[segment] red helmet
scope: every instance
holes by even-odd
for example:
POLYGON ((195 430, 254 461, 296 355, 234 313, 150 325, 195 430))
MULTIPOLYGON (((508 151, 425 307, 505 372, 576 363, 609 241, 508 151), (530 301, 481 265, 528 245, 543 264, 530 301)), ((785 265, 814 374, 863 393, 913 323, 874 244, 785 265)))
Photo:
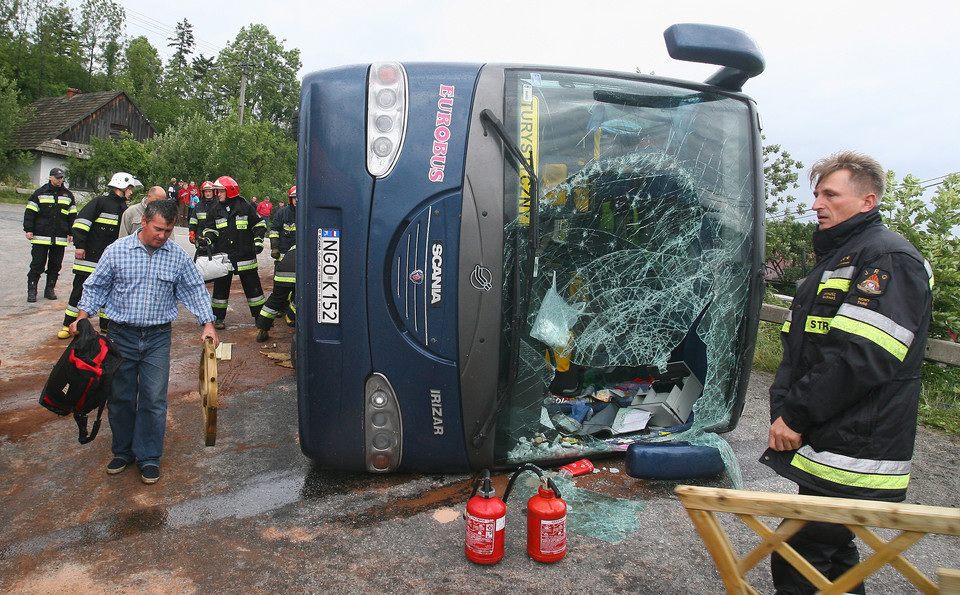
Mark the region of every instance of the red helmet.
POLYGON ((214 190, 214 186, 212 182, 208 181, 204 181, 201 186, 201 192, 207 190, 207 189, 214 190))
POLYGON ((226 190, 226 194, 228 198, 233 198, 239 196, 239 187, 236 181, 231 176, 222 176, 217 179, 214 188, 222 188, 226 190))
POLYGON ((288 192, 288 198, 296 198, 297 196, 297 191, 296 186, 292 186, 288 192))

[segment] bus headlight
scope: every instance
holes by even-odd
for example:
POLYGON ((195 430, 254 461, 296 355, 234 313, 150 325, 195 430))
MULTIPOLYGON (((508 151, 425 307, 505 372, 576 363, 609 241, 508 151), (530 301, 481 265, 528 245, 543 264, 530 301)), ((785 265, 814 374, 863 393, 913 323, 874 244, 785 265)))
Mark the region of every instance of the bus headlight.
POLYGON ((407 115, 407 76, 401 64, 394 62, 379 62, 371 65, 368 76, 367 119, 367 170, 373 177, 382 178, 389 174, 394 167, 401 151, 405 134, 407 115))
POLYGON ((367 380, 365 386, 364 430, 364 446, 367 470, 371 472, 385 473, 395 471, 401 461, 402 429, 401 416, 397 399, 392 387, 386 377, 379 373, 374 373, 367 380))

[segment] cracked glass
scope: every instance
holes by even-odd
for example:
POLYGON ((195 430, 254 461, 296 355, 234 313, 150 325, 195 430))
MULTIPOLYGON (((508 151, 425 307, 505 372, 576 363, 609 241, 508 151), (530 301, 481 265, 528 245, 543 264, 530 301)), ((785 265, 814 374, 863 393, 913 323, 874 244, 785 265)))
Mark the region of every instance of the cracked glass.
POLYGON ((501 388, 506 400, 497 420, 496 455, 499 463, 552 462, 624 449, 634 441, 679 439, 720 448, 730 468, 732 453, 725 441, 705 429, 728 423, 741 378, 756 222, 754 163, 749 106, 743 99, 676 86, 608 77, 552 72, 507 71, 504 113, 505 128, 532 166, 535 180, 522 168, 505 168, 504 251, 501 388))

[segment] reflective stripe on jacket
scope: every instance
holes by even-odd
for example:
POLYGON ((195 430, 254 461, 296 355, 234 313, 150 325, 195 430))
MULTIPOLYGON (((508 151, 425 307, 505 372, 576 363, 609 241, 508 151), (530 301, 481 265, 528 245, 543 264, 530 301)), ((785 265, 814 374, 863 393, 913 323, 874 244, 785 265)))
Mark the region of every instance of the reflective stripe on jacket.
POLYGON ((69 189, 64 186, 57 187, 49 182, 36 190, 28 200, 25 208, 23 224, 24 232, 33 233, 34 237, 29 241, 33 244, 66 246, 77 211, 74 197, 69 189))
POLYGON ((198 226, 198 235, 210 240, 216 253, 227 253, 236 271, 257 269, 257 251, 262 249, 267 226, 260 218, 253 206, 240 195, 215 204, 207 211, 205 221, 202 226, 198 226))
POLYGON ((271 227, 269 235, 271 244, 271 248, 277 248, 281 253, 285 253, 296 243, 296 207, 293 205, 287 205, 279 210, 272 220, 271 227))
MULTIPOLYGON (((94 263, 98 262, 105 249, 119 237, 119 227, 120 219, 127 206, 124 198, 111 191, 92 200, 83 207, 74 222, 73 227, 74 244, 76 248, 85 250, 85 260, 94 263)), ((74 270, 78 270, 78 266, 74 266, 74 270)))
POLYGON ((770 389, 771 422, 781 417, 788 427, 802 435, 803 446, 797 451, 766 451, 760 460, 791 481, 826 495, 901 502, 906 494, 913 450, 922 364, 932 306, 932 268, 908 241, 885 227, 877 209, 813 234, 818 261, 811 274, 800 284, 781 334, 785 354, 770 389))

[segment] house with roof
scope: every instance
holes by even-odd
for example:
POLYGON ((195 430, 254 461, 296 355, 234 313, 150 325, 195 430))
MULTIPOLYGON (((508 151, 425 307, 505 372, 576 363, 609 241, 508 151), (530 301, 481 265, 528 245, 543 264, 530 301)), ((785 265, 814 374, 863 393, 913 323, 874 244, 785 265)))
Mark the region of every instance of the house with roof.
MULTIPOLYGON (((31 104, 31 116, 14 134, 11 140, 14 148, 31 153, 35 156, 29 167, 31 185, 38 186, 47 182, 50 169, 57 167, 65 168, 68 156, 72 155, 85 160, 90 157, 90 139, 94 137, 119 139, 123 132, 129 132, 134 139, 141 142, 154 136, 157 131, 124 90, 89 93, 83 93, 71 88, 66 96, 42 98, 31 104)), ((86 182, 81 180, 67 180, 71 187, 82 188, 86 182)))

